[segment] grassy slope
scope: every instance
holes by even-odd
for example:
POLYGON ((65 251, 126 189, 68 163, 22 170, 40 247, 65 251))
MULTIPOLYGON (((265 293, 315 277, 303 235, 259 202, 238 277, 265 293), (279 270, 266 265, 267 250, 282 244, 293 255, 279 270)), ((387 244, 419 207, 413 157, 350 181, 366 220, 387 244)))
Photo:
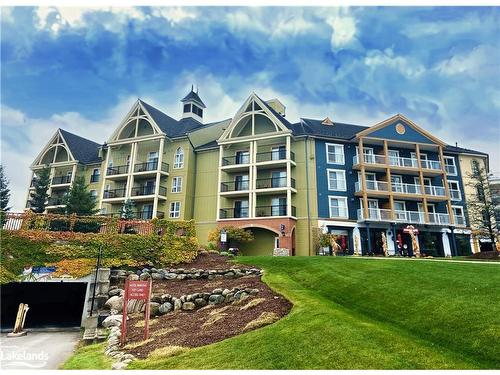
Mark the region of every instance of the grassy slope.
POLYGON ((104 349, 104 343, 99 343, 101 344, 96 344, 85 346, 78 348, 76 354, 69 358, 60 368, 64 370, 98 369, 111 370, 111 360, 103 355, 104 349))
POLYGON ((191 350, 184 354, 169 358, 134 362, 131 367, 155 369, 188 368, 313 369, 317 368, 340 369, 461 368, 500 368, 500 294, 497 289, 500 282, 500 268, 490 265, 459 263, 385 260, 381 261, 364 259, 295 257, 291 258, 245 257, 238 260, 262 267, 266 270, 265 281, 296 304, 290 315, 273 325, 208 346, 191 350))

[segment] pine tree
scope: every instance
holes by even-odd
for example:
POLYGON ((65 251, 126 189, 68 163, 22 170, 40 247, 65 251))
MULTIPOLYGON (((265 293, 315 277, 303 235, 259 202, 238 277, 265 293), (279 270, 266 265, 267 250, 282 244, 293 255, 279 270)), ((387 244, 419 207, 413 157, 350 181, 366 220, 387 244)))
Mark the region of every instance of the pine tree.
POLYGON ((10 207, 8 206, 10 197, 9 181, 4 174, 4 169, 2 165, 0 165, 0 223, 2 227, 5 221, 5 212, 9 211, 10 207))
POLYGON ((467 209, 471 227, 476 230, 480 236, 487 237, 491 240, 494 250, 495 248, 495 242, 499 234, 499 231, 495 221, 495 206, 492 200, 489 176, 484 168, 480 168, 478 164, 474 164, 473 172, 468 174, 469 180, 467 185, 476 190, 476 194, 467 201, 467 209))
POLYGON ((83 176, 78 176, 80 177, 76 177, 65 199, 66 214, 72 214, 74 213, 79 216, 87 216, 95 214, 98 210, 95 208, 96 204, 96 200, 95 199, 87 188, 89 187, 85 184, 85 180, 83 176))
POLYGON ((126 220, 130 220, 135 218, 134 208, 135 206, 133 201, 129 199, 127 199, 124 203, 121 210, 121 218, 126 220))
POLYGON ((31 210, 36 213, 44 213, 47 203, 49 184, 50 186, 50 168, 45 167, 41 170, 40 170, 34 178, 34 190, 30 194, 30 199, 29 201, 31 210))

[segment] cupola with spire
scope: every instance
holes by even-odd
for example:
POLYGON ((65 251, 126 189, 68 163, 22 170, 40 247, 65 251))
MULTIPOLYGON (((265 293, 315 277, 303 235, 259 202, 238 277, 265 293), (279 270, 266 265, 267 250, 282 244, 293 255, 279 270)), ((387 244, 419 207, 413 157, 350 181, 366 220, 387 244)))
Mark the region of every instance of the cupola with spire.
POLYGON ((206 106, 201 99, 198 94, 198 88, 195 93, 193 85, 192 84, 191 90, 181 101, 183 104, 183 113, 182 118, 193 118, 203 124, 203 110, 206 106))

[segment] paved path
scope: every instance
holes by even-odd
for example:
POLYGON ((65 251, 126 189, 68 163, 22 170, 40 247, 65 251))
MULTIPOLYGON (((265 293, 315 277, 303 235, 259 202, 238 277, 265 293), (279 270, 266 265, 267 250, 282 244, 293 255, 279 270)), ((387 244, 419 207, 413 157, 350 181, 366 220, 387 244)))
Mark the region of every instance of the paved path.
POLYGON ((77 343, 81 336, 79 331, 71 332, 30 332, 25 336, 13 338, 7 338, 6 333, 2 333, 0 339, 0 369, 57 369, 73 352, 77 343))

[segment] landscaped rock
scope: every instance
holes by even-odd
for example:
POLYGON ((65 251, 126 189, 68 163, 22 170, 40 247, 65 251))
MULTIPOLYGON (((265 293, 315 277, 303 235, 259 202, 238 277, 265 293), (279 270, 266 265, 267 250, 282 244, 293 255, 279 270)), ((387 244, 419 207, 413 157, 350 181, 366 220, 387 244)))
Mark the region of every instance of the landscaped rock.
POLYGON ((123 297, 117 296, 113 296, 107 300, 104 305, 106 307, 111 310, 121 311, 123 308, 123 297))
POLYGON ((160 304, 156 302, 150 302, 150 317, 157 316, 159 314, 159 310, 160 304))
POLYGON ((134 281, 139 280, 139 276, 136 274, 130 274, 128 277, 128 279, 134 281))
POLYGON ((153 294, 151 297, 151 302, 155 302, 160 304, 162 303, 162 299, 161 295, 157 294, 153 294))
POLYGON ((233 272, 228 272, 224 274, 223 277, 227 279, 233 279, 235 277, 235 273, 233 272))
POLYGON ((182 309, 184 310, 188 310, 190 311, 195 309, 195 304, 192 302, 186 302, 182 304, 182 309))
POLYGON ((144 300, 128 300, 127 305, 127 313, 135 313, 143 311, 143 308, 145 304, 144 300))
POLYGON ((167 302, 171 302, 172 298, 173 297, 169 294, 163 294, 161 297, 161 302, 163 303, 167 302))
POLYGON ((175 273, 166 273, 164 277, 166 278, 164 279, 170 280, 175 279, 177 278, 177 274, 175 273))
POLYGON ((182 307, 182 302, 181 300, 176 298, 177 299, 173 299, 174 311, 180 310, 182 307))
POLYGON ((148 272, 142 272, 140 276, 139 275, 139 280, 148 280, 152 277, 151 276, 148 272))
POLYGON ((102 323, 103 326, 107 328, 115 326, 120 328, 122 320, 122 315, 120 314, 121 315, 116 314, 118 315, 111 315, 106 318, 102 323))
POLYGON ((209 297, 209 304, 219 304, 224 302, 225 298, 225 297, 220 294, 214 294, 209 297))
POLYGON ((198 307, 202 307, 206 305, 207 305, 207 301, 205 299, 201 298, 196 298, 194 301, 195 305, 198 307))
POLYGON ((112 289, 110 288, 108 292, 108 295, 111 297, 115 296, 119 296, 124 292, 123 289, 116 288, 112 289))
POLYGON ((151 276, 152 279, 155 280, 159 280, 163 279, 163 275, 159 273, 152 273, 151 276))
POLYGON ((173 306, 170 302, 166 302, 162 304, 161 304, 159 308, 159 313, 163 315, 173 310, 174 307, 173 306))
POLYGON ((221 294, 224 296, 225 296, 230 293, 230 290, 228 289, 224 289, 221 294))
POLYGON ((254 295, 258 294, 259 290, 260 289, 251 289, 249 292, 250 295, 254 295))
POLYGON ((219 288, 215 289, 214 289, 212 293, 213 294, 221 294, 223 293, 223 289, 219 288))

